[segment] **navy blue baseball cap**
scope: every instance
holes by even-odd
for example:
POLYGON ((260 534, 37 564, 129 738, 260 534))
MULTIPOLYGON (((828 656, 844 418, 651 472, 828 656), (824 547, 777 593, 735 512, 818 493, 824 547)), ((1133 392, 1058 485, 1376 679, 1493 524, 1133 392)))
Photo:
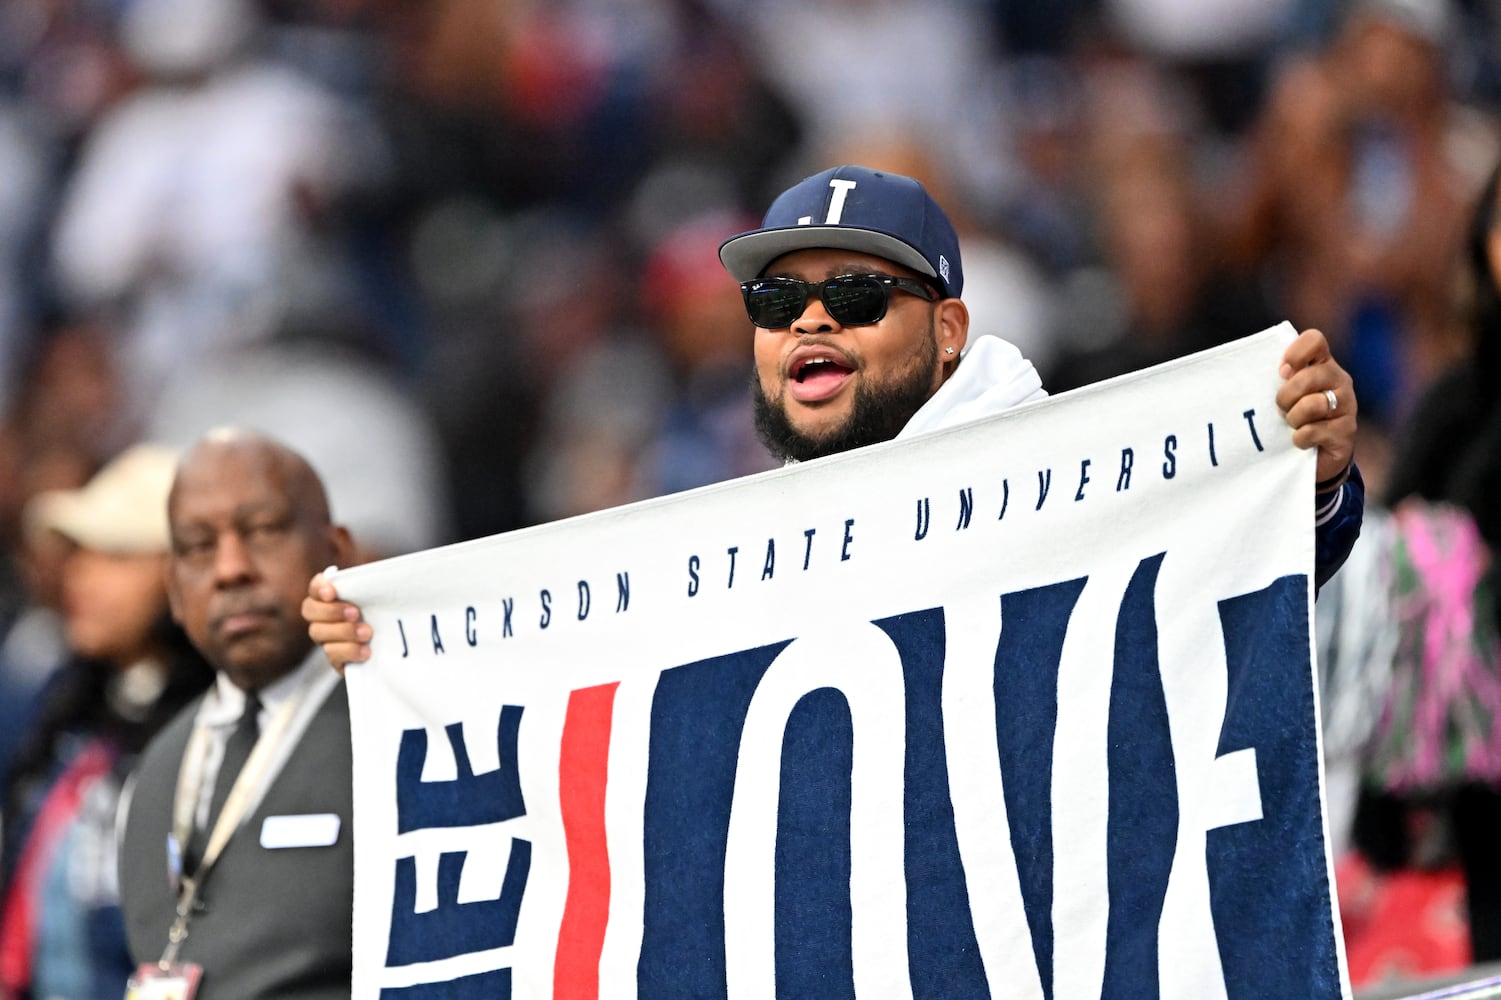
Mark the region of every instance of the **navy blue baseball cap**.
POLYGON ((761 228, 736 235, 722 244, 719 253, 723 265, 737 281, 754 280, 775 259, 792 251, 814 248, 846 249, 870 254, 898 263, 935 280, 946 297, 959 297, 963 282, 958 239, 947 216, 917 179, 847 164, 808 177, 780 195, 767 211, 761 228))

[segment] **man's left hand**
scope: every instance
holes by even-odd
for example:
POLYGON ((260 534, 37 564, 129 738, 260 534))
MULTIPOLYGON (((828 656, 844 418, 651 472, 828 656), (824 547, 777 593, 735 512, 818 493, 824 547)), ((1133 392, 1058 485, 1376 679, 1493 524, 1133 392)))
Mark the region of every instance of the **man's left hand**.
POLYGON ((1322 483, 1337 479, 1350 466, 1354 451, 1358 406, 1352 378, 1333 358, 1327 338, 1320 331, 1310 329, 1302 332, 1284 353, 1280 373, 1284 381, 1276 396, 1277 405, 1293 431, 1293 443, 1300 448, 1317 448, 1317 481, 1322 483))

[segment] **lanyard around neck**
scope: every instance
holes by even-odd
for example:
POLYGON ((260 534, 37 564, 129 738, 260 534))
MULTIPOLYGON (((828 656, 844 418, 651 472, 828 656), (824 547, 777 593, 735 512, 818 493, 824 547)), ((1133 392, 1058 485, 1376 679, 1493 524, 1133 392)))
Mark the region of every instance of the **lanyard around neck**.
MULTIPOLYGON (((175 961, 178 949, 187 935, 187 924, 196 904, 200 886, 241 823, 247 811, 256 806, 284 760, 279 754, 285 736, 304 701, 316 685, 317 674, 310 673, 274 714, 268 726, 263 729, 229 793, 210 834, 201 860, 193 873, 181 872, 177 884, 179 898, 176 919, 169 933, 169 942, 160 962, 167 964, 175 961)), ((192 833, 213 739, 212 727, 196 722, 182 761, 174 800, 172 834, 178 847, 178 858, 192 833)))

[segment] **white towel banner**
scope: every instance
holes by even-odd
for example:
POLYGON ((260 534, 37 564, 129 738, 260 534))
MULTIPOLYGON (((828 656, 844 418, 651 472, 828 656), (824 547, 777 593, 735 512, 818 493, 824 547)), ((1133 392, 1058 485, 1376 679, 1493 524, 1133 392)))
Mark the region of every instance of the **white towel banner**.
POLYGON ((1313 454, 1296 449, 1274 402, 1279 358, 1294 334, 1286 324, 1220 348, 958 427, 655 500, 338 572, 339 592, 360 604, 376 632, 373 661, 348 670, 355 756, 355 998, 955 998, 1350 998, 1325 827, 1312 648, 1313 454))

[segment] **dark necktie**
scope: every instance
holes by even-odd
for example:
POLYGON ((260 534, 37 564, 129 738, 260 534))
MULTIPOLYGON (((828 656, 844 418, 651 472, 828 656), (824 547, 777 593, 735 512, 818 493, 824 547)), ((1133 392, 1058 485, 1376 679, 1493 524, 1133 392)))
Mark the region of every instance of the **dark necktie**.
POLYGON ((226 741, 223 755, 214 784, 208 818, 204 825, 195 829, 185 861, 185 871, 192 872, 198 867, 215 825, 238 775, 251 753, 259 737, 258 716, 262 705, 255 693, 246 693, 244 712, 226 741))

